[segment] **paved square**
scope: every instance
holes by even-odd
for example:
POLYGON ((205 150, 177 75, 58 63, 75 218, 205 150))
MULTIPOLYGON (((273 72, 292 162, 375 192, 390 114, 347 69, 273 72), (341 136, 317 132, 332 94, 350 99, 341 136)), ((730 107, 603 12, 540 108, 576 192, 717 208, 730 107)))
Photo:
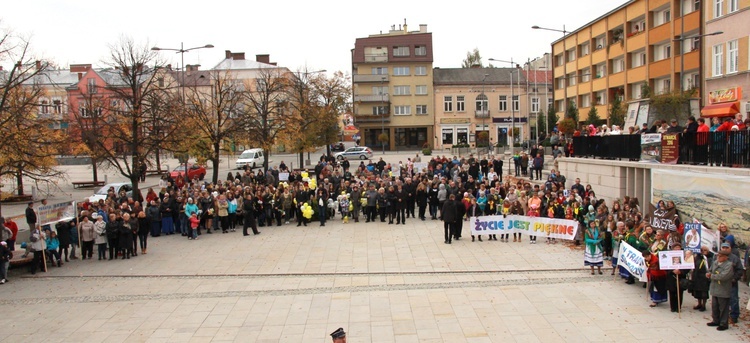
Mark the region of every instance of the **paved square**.
MULTIPOLYGON (((350 342, 524 342, 653 341, 675 342, 696 341, 727 342, 748 341, 746 321, 722 333, 706 326, 711 313, 691 310, 695 302, 687 292, 681 320, 668 310, 668 303, 649 309, 645 290, 638 285, 627 285, 608 274, 591 276, 583 267, 582 251, 566 245, 528 244, 526 236, 522 243, 473 242, 465 229, 464 238, 449 245, 442 243, 442 222, 409 219, 406 225, 330 221, 324 228, 313 222, 307 227, 286 226, 261 228, 261 235, 242 237, 241 232, 205 235, 193 242, 176 235, 149 238, 148 254, 122 261, 76 260, 32 277, 23 270, 11 270, 11 282, 0 286, 4 297, 0 302, 0 341, 13 342, 330 342, 329 332, 344 326, 350 342)), ((747 302, 747 286, 741 286, 741 305, 747 302)))

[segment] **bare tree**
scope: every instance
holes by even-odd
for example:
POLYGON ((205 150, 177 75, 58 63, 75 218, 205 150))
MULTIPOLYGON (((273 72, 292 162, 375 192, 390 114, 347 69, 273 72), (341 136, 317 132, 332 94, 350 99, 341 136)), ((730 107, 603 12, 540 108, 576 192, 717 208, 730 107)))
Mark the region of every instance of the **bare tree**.
POLYGON ((186 97, 187 107, 184 112, 191 127, 198 136, 198 140, 205 140, 210 147, 209 159, 213 164, 212 182, 218 183, 220 158, 222 144, 244 131, 242 120, 247 119, 244 102, 245 90, 244 84, 232 79, 229 72, 216 72, 202 72, 209 75, 208 87, 192 81, 186 90, 186 97))
POLYGON ((247 85, 248 90, 245 94, 245 103, 249 106, 242 119, 250 142, 259 145, 264 151, 263 171, 267 171, 270 149, 276 145, 280 137, 291 132, 294 117, 292 111, 285 109, 288 102, 287 95, 287 90, 290 84, 289 76, 284 73, 282 68, 260 68, 256 78, 247 85))

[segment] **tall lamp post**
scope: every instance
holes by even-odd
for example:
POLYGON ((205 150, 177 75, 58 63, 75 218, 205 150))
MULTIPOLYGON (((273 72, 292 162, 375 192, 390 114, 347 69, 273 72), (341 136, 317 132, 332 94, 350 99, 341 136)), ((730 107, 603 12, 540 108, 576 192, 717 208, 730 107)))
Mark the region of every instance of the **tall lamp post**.
MULTIPOLYGON (((486 126, 486 118, 489 117, 488 104, 489 101, 485 94, 486 79, 489 75, 488 73, 484 73, 482 81, 482 94, 481 92, 482 98, 481 104, 482 126, 482 132, 485 132, 486 126)), ((489 132, 487 132, 487 136, 488 152, 489 154, 489 132)))
MULTIPOLYGON (((386 77, 381 77, 381 87, 380 91, 381 95, 381 101, 383 105, 379 110, 381 113, 381 134, 379 135, 384 135, 384 118, 386 113, 385 106, 385 95, 388 93, 383 91, 384 84, 386 80, 386 77)), ((384 145, 385 142, 381 140, 381 144, 382 154, 385 154, 384 145)), ((380 140, 380 137, 378 137, 378 140, 380 140)))
MULTIPOLYGON (((181 55, 181 66, 182 70, 181 77, 181 87, 182 99, 183 105, 185 102, 185 74, 187 71, 184 64, 184 53, 194 50, 209 48, 215 47, 211 44, 207 44, 203 46, 189 48, 187 49, 184 48, 184 44, 185 43, 181 42, 180 48, 170 48, 152 47, 151 50, 154 51, 173 51, 181 55)), ((184 172, 185 184, 189 184, 188 167, 188 158, 186 158, 185 163, 185 168, 184 172)))
MULTIPOLYGON (((567 54, 566 37, 569 32, 566 29, 564 24, 562 30, 542 27, 535 25, 531 29, 552 31, 562 33, 563 35, 562 40, 563 38, 563 69, 564 75, 563 82, 564 98, 563 103, 564 107, 563 112, 566 112, 568 107, 567 90, 568 85, 567 76, 567 54)), ((554 51, 552 57, 554 59, 554 51)), ((576 126, 578 125, 576 122, 576 126)))
MULTIPOLYGON (((515 134, 515 108, 513 99, 515 95, 513 87, 513 69, 509 73, 510 77, 510 81, 511 97, 510 101, 511 113, 511 119, 512 123, 511 128, 511 132, 510 136, 512 137, 511 145, 510 143, 511 148, 514 146, 516 137, 515 134)), ((512 58, 508 61, 491 58, 488 60, 498 62, 507 63, 511 63, 511 68, 515 68, 516 64, 512 58)), ((520 73, 519 71, 517 84, 518 84, 520 88, 520 73)), ((519 104, 520 102, 520 91, 519 93, 519 104)))

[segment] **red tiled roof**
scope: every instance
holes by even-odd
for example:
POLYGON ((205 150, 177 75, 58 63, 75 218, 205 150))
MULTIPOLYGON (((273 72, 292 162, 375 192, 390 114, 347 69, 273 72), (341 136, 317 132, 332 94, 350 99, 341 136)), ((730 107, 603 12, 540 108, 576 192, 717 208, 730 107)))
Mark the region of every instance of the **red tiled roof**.
POLYGON ((552 83, 553 79, 552 71, 540 70, 528 70, 524 69, 523 71, 525 76, 529 83, 533 83, 535 80, 539 83, 552 83))

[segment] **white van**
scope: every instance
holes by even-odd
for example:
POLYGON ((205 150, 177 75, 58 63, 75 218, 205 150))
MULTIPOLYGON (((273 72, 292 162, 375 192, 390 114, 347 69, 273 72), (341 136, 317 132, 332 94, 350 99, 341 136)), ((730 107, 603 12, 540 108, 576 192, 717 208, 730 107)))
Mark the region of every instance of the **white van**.
MULTIPOLYGON (((256 168, 262 167, 264 159, 264 154, 262 149, 258 148, 252 148, 254 149, 245 150, 239 157, 236 161, 236 169, 243 169, 246 165, 253 169, 256 168)), ((269 164, 271 162, 269 159, 269 164)))

